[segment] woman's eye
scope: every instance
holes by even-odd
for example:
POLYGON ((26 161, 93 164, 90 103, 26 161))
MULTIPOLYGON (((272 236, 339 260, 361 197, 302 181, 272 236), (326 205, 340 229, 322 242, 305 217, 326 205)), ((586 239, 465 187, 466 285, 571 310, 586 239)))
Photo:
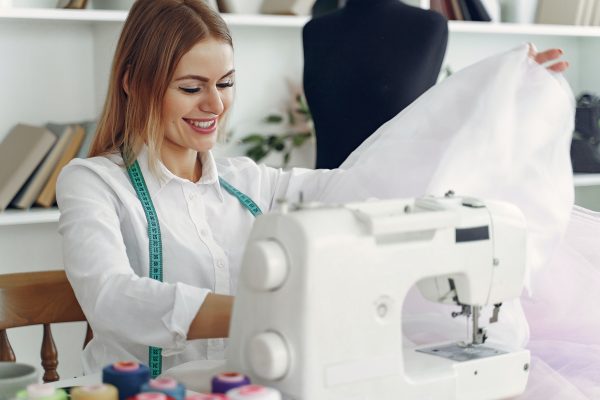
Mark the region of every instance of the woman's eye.
POLYGON ((227 81, 225 82, 224 82, 217 84, 217 87, 222 88, 227 88, 235 86, 233 81, 227 81))
POLYGON ((200 88, 192 88, 180 87, 180 91, 181 90, 186 93, 192 94, 197 93, 200 91, 200 88))

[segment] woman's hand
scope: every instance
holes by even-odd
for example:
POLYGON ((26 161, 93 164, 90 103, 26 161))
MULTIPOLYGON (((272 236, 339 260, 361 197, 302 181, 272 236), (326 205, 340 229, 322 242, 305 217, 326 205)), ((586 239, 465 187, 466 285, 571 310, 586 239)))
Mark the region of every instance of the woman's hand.
POLYGON ((546 67, 549 71, 556 72, 563 72, 568 69, 569 65, 568 61, 557 61, 563 54, 562 50, 556 48, 538 52, 534 45, 530 43, 529 56, 542 66, 547 63, 551 63, 546 67))

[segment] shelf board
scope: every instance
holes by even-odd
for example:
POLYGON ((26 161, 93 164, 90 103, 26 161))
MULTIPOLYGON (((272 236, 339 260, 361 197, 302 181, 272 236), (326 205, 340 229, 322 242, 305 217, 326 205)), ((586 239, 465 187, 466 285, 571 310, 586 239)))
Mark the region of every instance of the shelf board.
MULTIPOLYGON (((550 25, 501 23, 462 21, 449 21, 449 28, 451 33, 503 34, 545 36, 596 37, 600 37, 600 27, 590 26, 550 25)), ((0 19, 14 19, 84 22, 123 22, 127 16, 127 11, 119 10, 104 10, 84 9, 86 10, 19 8, 5 8, 0 10, 0 19)), ((233 27, 283 27, 302 28, 311 17, 305 16, 238 14, 221 14, 226 22, 233 27)))
POLYGON ((58 221, 60 213, 57 208, 44 209, 42 208, 35 208, 28 210, 20 210, 10 209, 0 212, 0 226, 10 226, 28 224, 49 223, 53 223, 58 221))
POLYGON ((27 19, 38 20, 61 21, 86 22, 123 22, 127 15, 127 11, 113 10, 81 10, 63 9, 41 8, 6 8, 0 10, 0 19, 27 19))
POLYGON ((551 25, 535 24, 496 23, 485 22, 458 21, 449 21, 449 31, 455 33, 501 34, 547 36, 560 36, 583 37, 600 37, 600 27, 594 26, 551 25))
MULTIPOLYGON (((61 21, 84 22, 124 22, 127 16, 127 11, 117 10, 92 10, 88 9, 82 10, 58 9, 14 8, 9 9, 0 9, 0 19, 13 19, 61 21)), ((231 26, 272 27, 293 27, 300 28, 310 19, 306 16, 300 17, 296 16, 278 15, 231 14, 222 14, 225 21, 231 26)))
POLYGON ((596 186, 600 186, 600 174, 588 174, 578 173, 574 175, 574 183, 575 187, 583 187, 596 186))

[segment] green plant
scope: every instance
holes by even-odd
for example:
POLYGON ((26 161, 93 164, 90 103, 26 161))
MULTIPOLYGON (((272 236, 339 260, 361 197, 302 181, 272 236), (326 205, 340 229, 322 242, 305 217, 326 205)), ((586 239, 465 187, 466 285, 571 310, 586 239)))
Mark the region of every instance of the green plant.
POLYGON ((283 153, 283 167, 288 165, 292 151, 296 148, 301 147, 308 140, 314 136, 314 130, 311 115, 304 95, 300 93, 295 96, 294 103, 292 107, 287 110, 287 122, 283 115, 271 114, 264 118, 264 122, 270 124, 277 124, 284 125, 285 131, 278 134, 271 134, 251 133, 241 139, 241 143, 248 146, 245 153, 249 157, 258 162, 266 157, 273 152, 283 153))

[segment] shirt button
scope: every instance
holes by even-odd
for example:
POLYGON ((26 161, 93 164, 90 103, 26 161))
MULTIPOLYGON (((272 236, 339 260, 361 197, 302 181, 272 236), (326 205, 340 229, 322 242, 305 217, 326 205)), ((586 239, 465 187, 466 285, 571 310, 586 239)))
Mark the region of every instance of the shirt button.
POLYGON ((194 200, 195 196, 196 195, 192 193, 188 195, 189 200, 194 200))
POLYGON ((203 228, 200 232, 201 237, 206 237, 207 235, 207 231, 204 229, 203 228))
POLYGON ((220 268, 224 268, 225 265, 223 261, 222 260, 218 260, 220 261, 217 261, 217 266, 220 268))

